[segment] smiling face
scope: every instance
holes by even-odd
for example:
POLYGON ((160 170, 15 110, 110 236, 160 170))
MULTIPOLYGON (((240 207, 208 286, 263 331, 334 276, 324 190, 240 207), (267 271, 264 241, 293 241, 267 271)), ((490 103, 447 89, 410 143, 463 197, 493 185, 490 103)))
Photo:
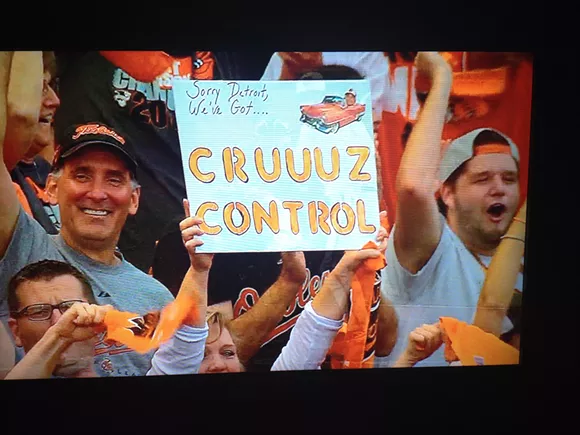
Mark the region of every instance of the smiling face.
POLYGON ((237 373, 243 371, 237 354, 237 350, 230 333, 226 327, 220 327, 219 322, 210 323, 208 337, 205 348, 204 358, 200 367, 199 373, 237 373), (219 333, 219 337, 216 337, 219 333))
POLYGON ((448 217, 453 230, 463 239, 467 239, 471 244, 488 248, 497 246, 501 237, 507 230, 516 212, 519 201, 519 188, 518 169, 514 158, 505 154, 487 154, 473 157, 466 164, 461 174, 454 183, 446 183, 441 190, 443 200, 448 208, 448 217))
POLYGON ((59 204, 62 222, 62 237, 72 246, 87 247, 91 249, 114 249, 124 224, 128 215, 134 215, 138 208, 140 188, 133 188, 130 173, 123 159, 106 146, 93 145, 79 150, 65 160, 61 175, 55 179, 51 174, 47 182, 47 189, 52 205, 59 204))

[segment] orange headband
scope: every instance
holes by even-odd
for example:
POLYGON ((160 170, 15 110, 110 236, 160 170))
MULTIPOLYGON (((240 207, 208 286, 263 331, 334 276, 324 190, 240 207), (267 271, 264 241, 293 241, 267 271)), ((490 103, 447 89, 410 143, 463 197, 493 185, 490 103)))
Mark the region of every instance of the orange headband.
POLYGON ((484 145, 475 146, 473 155, 475 156, 489 154, 505 154, 512 155, 510 146, 503 144, 486 144, 484 145))

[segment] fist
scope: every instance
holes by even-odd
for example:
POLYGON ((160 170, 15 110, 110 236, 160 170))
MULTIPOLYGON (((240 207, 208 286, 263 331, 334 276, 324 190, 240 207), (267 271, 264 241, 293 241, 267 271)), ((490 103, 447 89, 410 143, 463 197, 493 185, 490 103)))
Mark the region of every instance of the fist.
POLYGON ((106 313, 114 307, 110 305, 101 306, 84 303, 75 303, 71 308, 67 310, 51 328, 54 333, 68 341, 73 342, 77 342, 90 339, 97 335, 102 329, 103 324, 106 313))
POLYGON ((408 345, 406 352, 407 356, 407 359, 414 363, 414 364, 427 358, 433 354, 443 343, 442 331, 438 322, 431 325, 425 324, 417 328, 409 334, 408 345))
POLYGON ((307 276, 305 256, 303 252, 298 251, 296 252, 285 252, 281 254, 282 268, 280 278, 296 284, 303 284, 307 276))
POLYGON ((203 241, 198 237, 203 235, 204 233, 200 226, 203 222, 203 220, 197 217, 191 217, 189 203, 187 199, 184 199, 183 202, 185 214, 185 219, 182 220, 179 225, 184 245, 188 252, 192 268, 199 271, 206 271, 210 269, 213 259, 213 254, 204 254, 196 253, 196 247, 203 245, 203 241))
POLYGON ((447 61, 437 52, 419 52, 415 59, 415 65, 419 74, 423 75, 432 80, 437 74, 442 73, 447 74, 451 77, 451 67, 447 61))

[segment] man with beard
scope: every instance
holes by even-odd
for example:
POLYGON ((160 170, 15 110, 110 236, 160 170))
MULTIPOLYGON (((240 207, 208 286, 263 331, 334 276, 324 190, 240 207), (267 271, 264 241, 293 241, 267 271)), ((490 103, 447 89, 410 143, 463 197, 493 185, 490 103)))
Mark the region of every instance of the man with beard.
MULTIPOLYGON (((388 266, 383 270, 382 293, 395 304, 399 319, 398 342, 391 355, 399 355, 406 345, 406 337, 420 324, 433 324, 442 316, 453 317, 461 321, 472 323, 487 269, 499 243, 514 218, 519 202, 519 156, 517 147, 511 140, 497 130, 486 128, 475 129, 452 141, 442 154, 441 140, 452 83, 451 69, 447 61, 438 53, 419 53, 416 59, 417 71, 431 82, 429 93, 406 145, 397 176, 397 212, 386 254, 388 266)), ((417 366, 434 366, 447 365, 441 348, 417 366)), ((504 318, 503 333, 513 328, 509 319, 504 318)), ((521 285, 521 272, 516 287, 521 285)))

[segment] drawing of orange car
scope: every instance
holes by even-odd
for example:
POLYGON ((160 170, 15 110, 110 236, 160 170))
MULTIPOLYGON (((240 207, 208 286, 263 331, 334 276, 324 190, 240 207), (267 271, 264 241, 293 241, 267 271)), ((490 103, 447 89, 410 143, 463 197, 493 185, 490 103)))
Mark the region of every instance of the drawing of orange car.
MULTIPOLYGON (((365 104, 354 104, 348 105, 346 99, 340 96, 325 96, 321 102, 317 104, 300 106, 301 114, 300 121, 308 124, 320 131, 324 133, 336 133, 341 128, 355 121, 360 121, 365 112, 365 104)), ((355 91, 348 91, 354 93, 355 91)))

